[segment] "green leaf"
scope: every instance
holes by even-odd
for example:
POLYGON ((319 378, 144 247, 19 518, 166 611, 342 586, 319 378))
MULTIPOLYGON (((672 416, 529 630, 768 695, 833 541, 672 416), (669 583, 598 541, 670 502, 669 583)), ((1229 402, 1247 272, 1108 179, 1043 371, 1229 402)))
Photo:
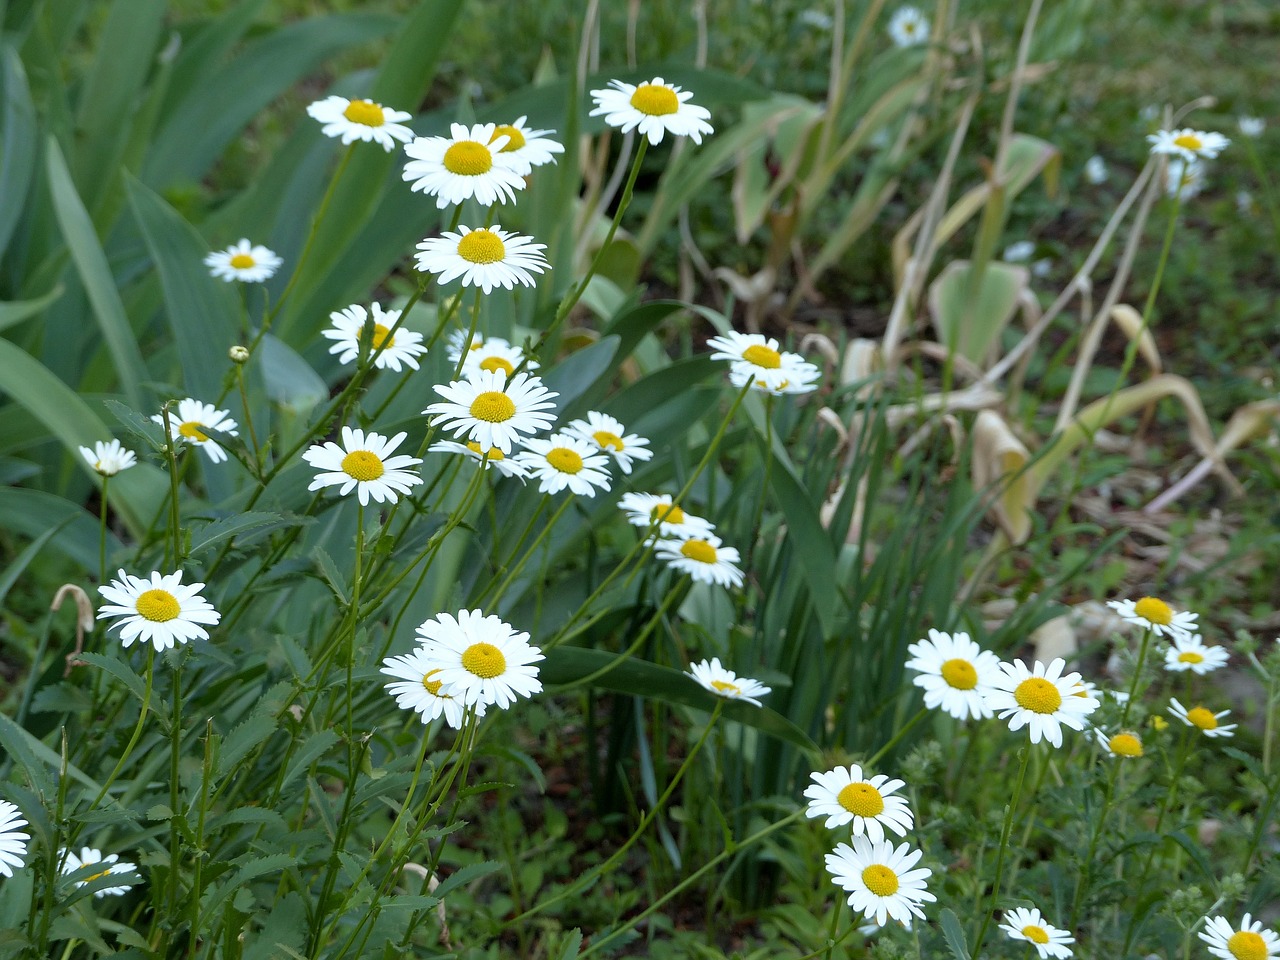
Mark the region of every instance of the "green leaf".
POLYGON ((557 960, 575 960, 579 955, 583 937, 581 930, 579 928, 575 928, 565 936, 564 942, 557 957, 557 960))
POLYGON ((36 167, 38 139, 36 116, 22 62, 18 54, 9 43, 0 45, 0 81, 3 85, 3 113, 0 130, 0 196, 6 199, 0 206, 0 253, 6 250, 15 228, 23 215, 36 167))
POLYGON ((0 302, 0 331, 6 329, 42 312, 51 304, 61 297, 64 291, 63 285, 59 284, 43 296, 22 301, 0 302))
POLYGON ((291 868, 297 864, 297 858, 291 854, 273 854, 265 856, 248 856, 232 861, 240 867, 231 878, 219 884, 208 892, 202 899, 200 914, 203 919, 209 917, 219 909, 224 901, 240 888, 255 879, 291 868))
POLYGON ((307 770, 335 744, 339 741, 339 737, 334 731, 325 729, 317 732, 308 737, 301 747, 295 754, 292 762, 286 773, 281 785, 282 789, 307 770))
POLYGON ((588 390, 598 379, 609 371, 619 344, 619 338, 607 335, 599 341, 569 355, 545 373, 543 380, 546 387, 556 393, 557 416, 563 417, 577 398, 588 390))
POLYGON ((230 50, 252 25, 265 0, 246 0, 235 8, 211 17, 202 28, 185 40, 174 62, 161 112, 164 117, 174 116, 186 109, 184 101, 192 92, 206 86, 230 50))
POLYGON ((949 908, 944 908, 940 913, 940 917, 944 938, 955 960, 969 960, 970 954, 964 933, 957 915, 949 908))
POLYGON ((205 526, 193 531, 189 555, 195 555, 202 551, 210 549, 233 537, 237 537, 247 531, 255 531, 260 534, 268 530, 288 526, 295 526, 315 522, 311 517, 288 516, 267 512, 249 512, 235 515, 214 521, 205 526))
MULTIPOLYGON (((97 569, 98 559, 99 529, 98 520, 78 505, 53 494, 22 488, 0 486, 0 527, 10 533, 35 538, 51 527, 57 527, 59 531, 50 544, 84 569, 97 569)), ((107 554, 123 549, 123 545, 113 532, 108 531, 107 554)))
POLYGON ((287 408, 296 415, 304 416, 329 397, 329 390, 324 381, 300 355, 285 343, 268 334, 264 336, 258 348, 267 395, 271 401, 287 408))
POLYGON ((994 261, 988 262, 981 274, 981 282, 975 299, 973 292, 975 276, 972 264, 967 261, 954 261, 947 266, 930 286, 928 299, 931 318, 940 343, 976 364, 984 365, 1003 331, 1014 316, 1021 295, 1028 285, 1029 273, 1025 267, 994 261))
POLYGON ((89 652, 85 652, 80 655, 79 659, 102 670, 118 680, 126 686, 141 704, 145 698, 145 680, 129 664, 119 659, 89 652))
POLYGON ((446 900, 449 893, 465 884, 504 869, 505 865, 498 861, 485 861, 477 863, 469 864, 460 868, 443 880, 432 895, 438 900, 446 900))
POLYGON ((316 546, 312 552, 312 559, 325 582, 329 585, 339 602, 345 606, 348 602, 343 578, 339 572, 331 556, 322 547, 316 546))
MULTIPOLYGON (((4 715, 0 715, 0 744, 24 766, 35 785, 52 783, 52 779, 46 777, 42 767, 47 767, 55 773, 61 768, 62 760, 59 754, 4 715)), ((96 792, 100 790, 100 785, 76 766, 68 762, 67 773, 78 782, 96 792)))
POLYGON ((0 576, 0 609, 4 608, 4 602, 13 585, 48 542, 73 520, 69 515, 52 527, 44 530, 14 559, 7 564, 0 576))
POLYGON ((267 740, 277 729, 277 719, 268 713, 256 713, 234 728, 224 739, 219 753, 216 774, 219 780, 227 776, 250 751, 267 740))

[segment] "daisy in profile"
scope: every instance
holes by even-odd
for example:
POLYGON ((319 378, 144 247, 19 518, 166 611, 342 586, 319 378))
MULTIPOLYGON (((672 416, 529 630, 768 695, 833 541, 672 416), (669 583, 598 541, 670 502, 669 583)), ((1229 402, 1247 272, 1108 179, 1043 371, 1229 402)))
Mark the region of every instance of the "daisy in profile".
POLYGON ((812 392, 817 389, 821 373, 816 365, 803 361, 792 370, 792 377, 762 379, 757 371, 746 363, 736 363, 731 366, 728 379, 736 388, 740 389, 750 382, 754 390, 772 396, 798 395, 812 392))
POLYGON ((539 480, 539 492, 554 494, 567 488, 579 496, 594 497, 597 489, 607 492, 610 488, 610 478, 607 469, 607 459, 593 446, 575 436, 564 433, 558 433, 548 438, 528 438, 523 441, 523 449, 515 458, 525 467, 530 477, 539 480))
POLYGON ((1198 675, 1203 675, 1225 666, 1229 658, 1227 651, 1222 647, 1205 645, 1199 634, 1186 636, 1174 636, 1170 647, 1165 654, 1165 669, 1172 672, 1191 671, 1198 675))
POLYGON ((1126 600, 1108 601, 1106 605, 1114 610, 1125 621, 1153 631, 1157 635, 1172 637, 1179 635, 1188 635, 1196 632, 1198 615, 1190 612, 1176 612, 1164 601, 1158 598, 1147 596, 1136 601, 1126 600))
POLYGON ((249 283, 259 283, 271 278, 283 263, 281 258, 264 246, 251 244, 249 240, 242 238, 238 243, 224 250, 212 252, 205 257, 204 264, 210 268, 211 275, 227 282, 238 281, 249 283))
POLYGON ((1238 724, 1220 724, 1220 722, 1230 714, 1230 710, 1225 710, 1215 713, 1200 705, 1187 709, 1175 698, 1170 698, 1170 712, 1181 720, 1184 724, 1198 728, 1206 736, 1212 738, 1228 738, 1233 736, 1238 724))
POLYGON ((681 540, 659 539, 655 546, 655 555, 668 561, 669 566, 702 582, 718 584, 725 587, 738 587, 743 583, 744 574, 737 565, 741 559, 736 548, 724 547, 718 537, 709 534, 703 537, 693 537, 681 540))
POLYGON ((402 123, 412 118, 411 114, 385 107, 373 101, 362 99, 351 100, 334 95, 310 104, 307 108, 308 115, 323 124, 322 132, 326 137, 339 138, 345 146, 357 141, 376 142, 388 152, 394 149, 397 143, 408 143, 414 139, 415 133, 402 123))
POLYGON ((803 793, 810 800, 806 812, 808 818, 827 817, 824 826, 830 830, 850 823, 853 836, 864 835, 876 843, 885 839, 885 827, 902 837, 912 827, 913 817, 905 799, 893 794, 905 785, 904 781, 881 775, 866 777, 858 764, 846 768, 837 766, 832 771, 811 773, 813 782, 803 793))
POLYGON ((478 331, 472 334, 468 344, 468 330, 453 330, 447 340, 447 360, 455 366, 461 358, 464 347, 470 352, 475 352, 486 346, 491 346, 495 348, 507 348, 512 346, 506 339, 498 337, 488 337, 478 331))
MULTIPOLYGON (((399 679, 386 685, 385 689, 396 698, 397 706, 419 713, 424 724, 443 716, 450 727, 458 730, 462 727, 465 714, 462 704, 454 697, 443 691, 439 665, 428 656, 421 647, 407 654, 385 658, 380 672, 399 679)), ((475 716, 483 716, 486 704, 475 704, 475 716)))
POLYGON ((1112 735, 1100 727, 1094 727, 1094 734, 1100 746, 1109 756, 1120 759, 1138 759, 1144 755, 1144 747, 1138 734, 1132 731, 1121 731, 1112 735))
POLYGON ((453 432, 455 437, 464 435, 486 449, 495 447, 509 456, 514 446, 522 437, 550 429, 554 419, 556 393, 546 389, 538 377, 523 373, 508 379, 502 371, 487 371, 468 379, 432 387, 444 399, 429 406, 423 413, 431 418, 431 422, 453 432))
POLYGON ((1064 675, 1065 660, 1056 657, 1047 667, 1038 660, 1030 671, 1021 660, 999 664, 999 672, 991 679, 992 690, 985 695, 986 706, 998 713, 998 719, 1008 720, 1011 732, 1029 726, 1031 743, 1037 743, 1043 738, 1057 748, 1062 746, 1062 726, 1083 731, 1086 717, 1099 707, 1099 700, 1081 694, 1080 675, 1074 672, 1064 675))
POLYGON ((544 273, 550 266, 541 252, 546 245, 533 242, 531 237, 519 236, 496 225, 475 229, 459 224, 459 233, 446 231, 442 236, 425 239, 417 244, 416 264, 419 271, 438 275, 438 282, 444 284, 460 277, 463 286, 480 287, 486 295, 497 286, 510 290, 518 283, 531 288, 535 283, 533 273, 544 273))
POLYGON ((725 335, 710 338, 707 345, 715 350, 710 357, 714 360, 726 360, 732 363, 731 371, 739 374, 740 379, 734 382, 739 386, 746 382, 745 373, 754 376, 757 382, 772 390, 791 382, 811 382, 819 375, 818 368, 796 354, 780 351, 778 341, 758 334, 742 334, 732 331, 725 335))
POLYGON ((474 197, 479 205, 485 207, 515 199, 515 191, 525 189, 520 160, 502 152, 510 140, 509 136, 495 135, 496 124, 477 124, 470 127, 451 123, 449 137, 419 137, 406 145, 405 152, 411 158, 404 168, 402 179, 411 182, 411 189, 435 197, 439 210, 474 197))
POLYGON ((136 640, 151 642, 157 652, 197 639, 209 639, 203 625, 213 625, 219 623, 221 615, 200 593, 206 584, 199 582, 183 586, 181 570, 168 575, 152 572, 148 578, 134 577, 120 568, 117 579, 98 587, 99 594, 108 602, 99 609, 96 619, 115 619, 108 629, 121 628, 120 637, 123 646, 127 648, 136 640))
POLYGON ((1215 158, 1230 143, 1229 139, 1219 133, 1199 131, 1189 128, 1174 130, 1160 130, 1148 136, 1147 140, 1152 144, 1151 153, 1180 157, 1186 161, 1215 158))
MULTIPOLYGON (((208 432, 216 431, 231 436, 238 436, 236 421, 228 416, 228 411, 216 409, 213 405, 190 398, 179 400, 176 413, 171 410, 168 415, 169 431, 173 440, 183 440, 196 445, 203 449, 214 463, 226 461, 229 457, 218 442, 208 436, 208 432)), ((159 414, 150 417, 155 422, 165 426, 165 415, 159 414)))
POLYGON ((653 452, 648 449, 649 440, 634 434, 627 434, 623 424, 609 415, 593 411, 587 414, 586 419, 572 420, 565 428, 565 432, 581 438, 613 459, 624 474, 630 474, 634 460, 646 461, 652 458, 653 452))
POLYGON ((925 888, 925 879, 933 874, 929 868, 912 869, 921 859, 922 851, 912 850, 905 841, 895 849, 891 841, 874 842, 864 836, 854 836, 851 845, 841 843, 825 857, 826 867, 836 885, 849 893, 848 902, 853 910, 883 926, 888 917, 905 924, 913 917, 924 918, 920 903, 936 901, 936 897, 925 888))
POLYGON ((136 455, 121 444, 119 440, 113 438, 110 442, 96 441, 92 449, 84 446, 79 446, 79 452, 94 471, 104 477, 110 477, 137 464, 136 455))
MULTIPOLYGON (((81 849, 79 855, 68 849, 61 850, 61 874, 65 876, 90 867, 101 868, 95 870, 88 876, 74 881, 75 888, 80 888, 98 879, 112 875, 137 873, 136 864, 120 861, 118 854, 103 855, 100 850, 86 846, 81 849)), ((125 895, 131 888, 130 884, 110 886, 94 891, 94 898, 125 895)))
POLYGON ((619 505, 632 525, 647 529, 653 528, 654 535, 681 540, 692 538, 706 538, 713 533, 714 525, 705 519, 696 516, 673 504, 670 494, 626 493, 619 499, 619 505))
POLYGON ((689 136, 699 145, 703 135, 713 133, 713 128, 708 122, 711 113, 702 107, 689 103, 692 93, 667 83, 659 76, 648 82, 635 85, 612 79, 608 88, 590 91, 596 105, 589 116, 604 115, 606 123, 626 133, 636 129, 654 145, 661 142, 666 132, 676 136, 689 136))
POLYGON ((465 706, 496 704, 501 709, 507 709, 521 696, 528 697, 543 690, 535 663, 544 659, 540 649, 528 643, 529 634, 516 631, 495 615, 486 616, 479 610, 461 610, 456 617, 442 613, 418 626, 417 631, 423 642, 423 662, 436 672, 432 678, 441 682, 440 692, 458 700, 465 706))
POLYGON ((335 341, 328 353, 338 355, 338 362, 345 364, 353 362, 359 357, 366 326, 372 319, 372 332, 365 342, 366 357, 373 356, 375 351, 380 350, 373 359, 376 369, 390 369, 399 373, 402 363, 412 369, 419 369, 417 357, 426 352, 422 334, 402 328, 392 331, 401 316, 401 310, 384 311, 378 303, 372 303, 369 312, 361 305, 355 304, 329 314, 333 325, 321 331, 322 336, 335 341))
POLYGON ((525 125, 526 116, 522 116, 513 123, 497 125, 492 136, 494 140, 502 136, 508 139, 499 152, 506 159, 511 162, 513 169, 522 176, 528 176, 534 167, 555 162, 555 155, 564 153, 564 145, 545 136, 556 131, 528 129, 525 125))
POLYGON ((1206 919, 1205 930, 1198 932, 1198 937, 1208 945, 1208 953, 1223 960, 1269 960, 1280 955, 1280 937, 1273 931, 1264 927, 1261 921, 1252 920, 1251 914, 1246 913, 1238 927, 1232 925, 1225 917, 1219 916, 1206 919))
POLYGON ((429 447, 429 452, 452 453, 463 455, 477 462, 485 469, 497 469, 503 476, 524 479, 528 473, 524 465, 515 459, 505 456, 500 449, 493 446, 484 451, 476 441, 469 441, 465 444, 447 440, 436 442, 429 447))
POLYGON ((1261 136, 1265 129, 1266 123, 1262 118, 1251 116, 1243 115, 1238 118, 1238 127, 1241 134, 1247 137, 1255 139, 1261 136))
POLYGON ((523 351, 520 347, 512 345, 502 338, 490 338, 480 343, 474 343, 463 361, 461 375, 465 378, 470 378, 482 372, 500 372, 509 378, 523 362, 525 371, 534 372, 539 366, 538 362, 532 359, 527 360, 523 351))
POLYGON ((331 441, 314 445, 302 453, 304 460, 319 472, 307 489, 311 491, 339 485, 339 494, 345 496, 354 488, 361 506, 367 505, 371 497, 378 502, 395 503, 399 495, 408 493, 412 487, 423 482, 421 476, 404 468, 421 464, 420 459, 404 455, 391 456, 408 434, 402 432, 388 439, 378 434, 344 426, 341 431, 341 446, 331 441))
POLYGON ((1040 959, 1056 958, 1063 960, 1072 956, 1072 951, 1069 945, 1076 941, 1067 931, 1056 928, 1046 922, 1038 909, 1015 908, 1004 913, 1000 926, 1011 939, 1028 942, 1034 946, 1040 959))
POLYGON ((30 835, 19 828, 29 825, 16 806, 8 801, 0 800, 0 875, 12 878, 14 869, 21 869, 24 865, 24 858, 27 852, 27 843, 31 840, 30 835))
POLYGON ((898 9, 890 21, 887 29, 893 43, 901 49, 927 43, 930 35, 930 24, 921 11, 914 7, 905 6, 898 9))
POLYGON ((928 638, 907 646, 911 658, 904 666, 919 673, 912 682, 924 691, 924 704, 930 709, 941 709, 958 720, 983 719, 992 716, 992 710, 985 702, 984 695, 993 690, 992 683, 1000 671, 1000 661, 994 653, 985 651, 964 632, 951 634, 929 629, 928 638))
POLYGON ((733 700, 741 700, 758 707, 762 705, 758 698, 772 692, 770 688, 751 678, 739 677, 731 671, 723 667, 717 657, 692 664, 688 673, 703 688, 720 697, 733 700))

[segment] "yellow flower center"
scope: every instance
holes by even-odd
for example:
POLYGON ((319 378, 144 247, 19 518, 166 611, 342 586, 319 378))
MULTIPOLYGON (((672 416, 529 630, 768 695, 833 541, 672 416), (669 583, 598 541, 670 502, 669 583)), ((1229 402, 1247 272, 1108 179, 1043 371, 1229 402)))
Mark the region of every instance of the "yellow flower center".
POLYGON ((726 695, 741 695, 741 689, 738 685, 728 682, 720 680, 712 680, 711 685, 718 693, 726 695))
POLYGON ((1109 739, 1108 744, 1110 751, 1117 756, 1132 758, 1137 758, 1143 756, 1144 750, 1139 738, 1135 735, 1130 733, 1119 733, 1109 739))
POLYGON ((753 344, 745 349, 742 354, 743 359, 759 367, 767 369, 778 369, 781 365, 781 353, 761 344, 753 344))
POLYGON ((135 605, 138 614, 147 620, 153 622, 161 623, 170 621, 178 617, 180 613, 180 606, 175 596, 166 590, 155 588, 143 592, 138 598, 135 605))
POLYGON ((246 253, 236 253, 230 259, 229 264, 232 268, 241 270, 250 268, 255 266, 255 261, 252 256, 246 253))
POLYGON ((492 153, 486 145, 475 141, 461 141, 451 145, 446 151, 443 158, 443 166, 451 173, 462 176, 478 176, 486 173, 492 168, 492 153))
POLYGON ((862 880, 869 891, 879 897, 888 897, 896 893, 899 887, 898 877, 894 871, 885 865, 874 864, 865 868, 862 873, 862 880))
POLYGON ((642 113, 652 116, 661 116, 677 113, 679 108, 679 101, 675 91, 664 85, 642 84, 637 87, 630 100, 630 105, 642 113))
POLYGON ((680 552, 683 556, 701 563, 714 564, 717 558, 716 550, 708 541, 697 539, 690 539, 682 543, 680 552))
POLYGON ((422 685, 431 695, 448 699, 448 695, 441 695, 440 692, 442 685, 442 681, 429 679, 440 672, 439 669, 433 669, 425 674, 422 680, 422 685))
POLYGON ((380 105, 368 100, 352 100, 342 115, 351 122, 371 127, 378 127, 383 125, 385 121, 384 111, 380 105))
POLYGON ((940 671, 943 678, 952 688, 963 690, 970 690, 975 688, 977 684, 977 673, 973 665, 967 660, 956 658, 945 661, 940 671))
POLYGON ((526 141, 521 131, 512 125, 503 124, 496 127, 493 136, 490 141, 491 144, 500 137, 505 135, 509 138, 508 143, 498 152, 513 152, 525 147, 526 141))
POLYGON ((907 21, 902 24, 902 29, 905 34, 910 35, 914 34, 917 29, 917 24, 913 21, 907 21))
POLYGON ((496 356, 491 356, 480 362, 479 367, 483 370, 491 372, 500 370, 509 377, 514 372, 514 366, 504 358, 496 356))
POLYGON ((850 783, 839 791, 837 798, 840 805, 849 812, 857 816, 866 817, 873 817, 883 812, 885 806, 880 792, 868 782, 850 783))
POLYGON ((380 458, 371 452, 358 449, 345 455, 340 464, 342 470, 355 480, 365 482, 376 480, 384 474, 385 470, 383 463, 380 458))
POLYGON ((1178 662, 1185 663, 1196 664, 1203 663, 1205 659, 1202 655, 1194 651, 1184 651, 1178 655, 1178 662))
POLYGON ((376 350, 378 349, 394 347, 395 343, 395 336, 389 336, 390 332, 390 328, 382 324, 374 324, 372 338, 372 348, 376 350))
POLYGON ((557 471, 570 474, 578 474, 583 468, 583 461, 581 456, 571 449, 560 447, 550 449, 546 456, 547 462, 557 471))
POLYGON ((1022 928, 1022 934, 1030 941, 1037 944, 1049 944, 1050 938, 1047 932, 1043 927, 1035 925, 1027 925, 1022 928))
POLYGON ((1062 695, 1053 683, 1041 677, 1031 677, 1021 682, 1014 692, 1014 699, 1022 708, 1040 714, 1052 714, 1062 706, 1062 695))
POLYGON ((1214 713, 1203 707, 1198 706, 1187 711, 1187 719, 1195 726, 1203 730, 1212 730, 1217 728, 1218 724, 1217 719, 1214 713))
POLYGON ((1135 614, 1153 624, 1167 626, 1172 622, 1173 612, 1169 605, 1157 598, 1151 597, 1143 597, 1136 602, 1134 606, 1135 614))
POLYGON ((484 642, 471 644, 463 653, 461 659, 463 667, 475 675, 484 679, 491 679, 504 673, 506 669, 506 660, 501 651, 494 645, 484 642))
POLYGON ((499 391, 486 391, 479 394, 472 403, 469 412, 475 419, 491 423, 497 423, 504 422, 512 418, 516 412, 515 404, 507 395, 499 391))
POLYGON ((471 263, 488 264, 503 261, 505 254, 505 247, 498 235, 487 229, 476 229, 465 235, 459 242, 457 251, 459 256, 471 263))
POLYGON ((1240 960, 1267 960, 1268 954, 1266 943, 1259 934, 1249 931, 1236 931, 1228 940, 1227 947, 1232 956, 1240 960))
POLYGON ((1153 715, 1149 721, 1153 729, 1160 731, 1165 730, 1168 726, 1168 722, 1162 717, 1158 715, 1153 715))
POLYGON ((655 522, 664 522, 670 524, 682 524, 686 521, 684 512, 679 506, 672 504, 657 504, 650 511, 651 520, 655 522))
POLYGON ((501 450, 495 447, 491 447, 487 452, 482 454, 480 446, 476 441, 469 441, 466 445, 468 449, 478 456, 488 460, 504 460, 505 456, 501 450))
POLYGON ((188 421, 183 423, 179 427, 179 431, 180 435, 188 439, 200 442, 208 441, 209 437, 199 429, 205 425, 197 421, 188 421))
POLYGON ((594 441, 603 449, 611 449, 620 452, 624 450, 625 446, 621 437, 614 433, 602 430, 592 434, 594 441))
POLYGON ((1173 139, 1174 146, 1194 151, 1199 151, 1203 146, 1203 142, 1199 135, 1192 133, 1184 133, 1173 139))

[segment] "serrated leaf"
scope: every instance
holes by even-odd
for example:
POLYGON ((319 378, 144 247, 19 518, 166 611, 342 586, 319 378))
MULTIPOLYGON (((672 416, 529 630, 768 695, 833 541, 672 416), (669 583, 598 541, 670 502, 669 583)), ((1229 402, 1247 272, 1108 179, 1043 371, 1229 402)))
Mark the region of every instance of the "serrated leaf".
POLYGON ((945 908, 939 913, 944 937, 953 957, 957 960, 969 960, 970 955, 965 936, 957 915, 949 908, 945 908))
POLYGON ((292 761, 281 784, 282 789, 287 786, 301 774, 310 769, 311 765, 327 752, 340 739, 334 731, 325 729, 312 734, 295 753, 292 761))
POLYGON ((250 531, 264 532, 265 530, 279 527, 300 525, 314 522, 313 518, 284 516, 280 514, 267 512, 246 512, 214 521, 201 528, 193 531, 191 545, 188 551, 190 556, 218 545, 224 541, 250 531))
POLYGON ((297 858, 291 854, 272 854, 265 856, 254 856, 242 857, 233 862, 238 868, 233 876, 210 890, 202 899, 200 912, 202 917, 208 917, 215 913, 228 898, 239 889, 257 878, 285 870, 297 864, 297 858))
POLYGON ((107 398, 103 402, 109 411, 132 435, 146 443, 154 452, 161 452, 165 445, 162 426, 118 400, 107 398))
POLYGON ((484 861, 462 867, 442 881, 434 892, 434 896, 440 900, 445 900, 449 893, 465 884, 504 869, 504 864, 498 861, 484 861))
POLYGON ((311 553, 314 564, 341 604, 345 606, 348 602, 343 581, 331 556, 322 547, 316 546, 311 553))
POLYGON ((575 927, 571 932, 566 935, 564 941, 556 960, 575 960, 579 954, 583 937, 581 930, 575 927))
POLYGON ((104 671, 125 685, 139 702, 143 702, 145 695, 145 680, 134 671, 132 667, 118 659, 99 654, 85 652, 80 655, 81 660, 104 671))
POLYGON ((249 752, 269 738, 277 728, 276 717, 259 713, 250 717, 230 731, 223 740, 217 763, 217 777, 220 779, 228 775, 249 752))

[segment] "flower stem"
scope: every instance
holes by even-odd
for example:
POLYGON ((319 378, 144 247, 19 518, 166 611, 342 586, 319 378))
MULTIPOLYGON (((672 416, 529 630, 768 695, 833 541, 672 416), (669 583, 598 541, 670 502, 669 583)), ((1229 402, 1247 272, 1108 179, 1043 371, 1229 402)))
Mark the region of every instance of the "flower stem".
POLYGON ((1119 725, 1119 729, 1124 729, 1131 706, 1135 701, 1150 640, 1153 634, 1152 628, 1147 627, 1144 631, 1140 644, 1139 653, 1128 693, 1128 697, 1123 705, 1119 725))
POLYGON ((103 474, 100 507, 100 531, 99 554, 99 583, 104 585, 107 581, 106 579, 105 564, 108 504, 108 494, 109 476, 103 474))
POLYGON ((1011 799, 1006 808, 998 852, 994 879, 988 907, 983 913, 983 919, 975 940, 970 960, 978 960, 986 933, 995 912, 1000 891, 1009 839, 1016 810, 1019 804, 1031 753, 1033 747, 1029 744, 1022 749, 1019 771, 1011 799))

